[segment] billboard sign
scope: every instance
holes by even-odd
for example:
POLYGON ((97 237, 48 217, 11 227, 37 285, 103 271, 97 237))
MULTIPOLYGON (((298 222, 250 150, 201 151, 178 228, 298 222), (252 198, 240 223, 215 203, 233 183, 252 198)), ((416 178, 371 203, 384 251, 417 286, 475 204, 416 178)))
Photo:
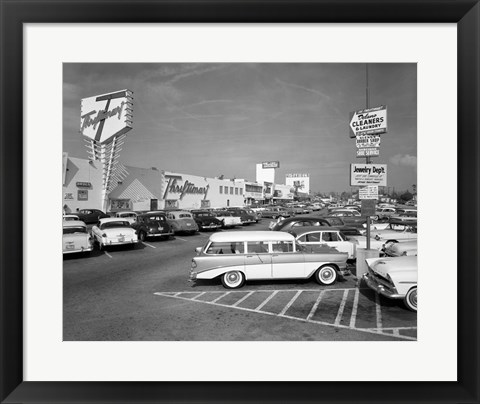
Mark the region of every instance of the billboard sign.
POLYGON ((127 89, 119 91, 81 99, 81 115, 80 130, 81 134, 99 143, 105 143, 116 135, 121 135, 126 133, 132 129, 133 97, 133 93, 127 89))
POLYGON ((378 157, 379 155, 379 148, 377 147, 373 147, 371 148, 361 148, 357 149, 356 153, 356 157, 358 158, 373 157, 378 157))
POLYGON ((386 186, 387 184, 387 164, 351 164, 350 186, 365 186, 369 185, 386 186))
POLYGON ((262 162, 262 167, 263 169, 270 168, 280 168, 279 161, 265 161, 267 162, 262 162))
POLYGON ((380 106, 378 107, 355 111, 350 114, 350 137, 354 138, 359 135, 380 134, 387 132, 387 106, 380 106))
POLYGON ((303 193, 310 194, 310 174, 306 173, 293 173, 291 174, 286 174, 285 184, 294 189, 294 193, 303 193))
POLYGON ((369 199, 378 199, 378 186, 374 185, 368 185, 370 186, 366 186, 359 189, 359 198, 360 200, 369 199))

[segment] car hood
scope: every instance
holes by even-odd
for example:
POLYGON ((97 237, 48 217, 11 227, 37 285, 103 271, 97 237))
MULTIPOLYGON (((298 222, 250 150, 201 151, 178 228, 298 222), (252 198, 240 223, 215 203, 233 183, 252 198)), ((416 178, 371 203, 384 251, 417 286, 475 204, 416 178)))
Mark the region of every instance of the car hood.
POLYGON ((417 256, 401 256, 403 257, 383 258, 370 258, 366 259, 367 265, 375 272, 384 277, 388 274, 393 279, 403 278, 402 279, 408 278, 410 280, 416 280, 418 272, 417 256))

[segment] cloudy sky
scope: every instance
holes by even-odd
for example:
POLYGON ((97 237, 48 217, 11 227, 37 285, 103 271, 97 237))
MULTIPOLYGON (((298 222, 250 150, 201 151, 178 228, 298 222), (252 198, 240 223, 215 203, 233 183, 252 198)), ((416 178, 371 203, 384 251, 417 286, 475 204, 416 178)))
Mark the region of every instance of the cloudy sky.
MULTIPOLYGON (((80 102, 82 98, 124 89, 134 91, 133 129, 129 132, 121 153, 120 163, 138 167, 156 167, 163 170, 209 177, 223 175, 227 178, 243 178, 255 181, 255 164, 264 161, 280 160, 280 167, 276 172, 276 183, 284 183, 286 173, 310 173, 310 190, 324 192, 349 190, 349 163, 364 163, 365 159, 356 158, 355 141, 349 137, 349 113, 366 107, 366 64, 112 64, 64 64, 63 149, 73 157, 88 158, 80 132, 80 102)), ((388 185, 398 190, 412 189, 412 184, 416 184, 417 164, 417 131, 416 64, 369 64, 369 83, 370 107, 388 105, 388 133, 382 135, 380 153, 372 162, 388 164, 388 185)))

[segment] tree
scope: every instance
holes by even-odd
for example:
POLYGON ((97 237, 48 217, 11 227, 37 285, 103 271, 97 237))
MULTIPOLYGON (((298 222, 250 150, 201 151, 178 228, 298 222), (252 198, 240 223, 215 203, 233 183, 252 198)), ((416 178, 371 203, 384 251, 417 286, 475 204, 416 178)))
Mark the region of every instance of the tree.
POLYGON ((407 190, 405 193, 400 196, 400 198, 401 200, 406 202, 412 199, 413 197, 413 195, 407 190))

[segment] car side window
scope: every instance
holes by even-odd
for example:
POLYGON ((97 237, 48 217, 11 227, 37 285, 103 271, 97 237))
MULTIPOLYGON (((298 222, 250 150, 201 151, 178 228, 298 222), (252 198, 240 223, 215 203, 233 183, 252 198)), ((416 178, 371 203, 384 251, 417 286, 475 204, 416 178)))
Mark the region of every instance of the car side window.
POLYGON ((320 233, 316 232, 314 233, 310 233, 306 235, 306 242, 319 242, 320 240, 320 233))
POLYGON ((261 241, 251 241, 247 242, 247 253, 268 253, 268 244, 261 241))
POLYGON ((232 254, 232 243, 228 242, 212 242, 208 248, 206 252, 208 254, 232 254))
POLYGON ((282 241, 278 242, 272 242, 272 251, 276 253, 284 253, 293 252, 293 242, 285 242, 282 241))
POLYGON ((327 242, 328 242, 332 241, 331 237, 331 233, 329 232, 323 232, 322 237, 322 241, 327 242))

